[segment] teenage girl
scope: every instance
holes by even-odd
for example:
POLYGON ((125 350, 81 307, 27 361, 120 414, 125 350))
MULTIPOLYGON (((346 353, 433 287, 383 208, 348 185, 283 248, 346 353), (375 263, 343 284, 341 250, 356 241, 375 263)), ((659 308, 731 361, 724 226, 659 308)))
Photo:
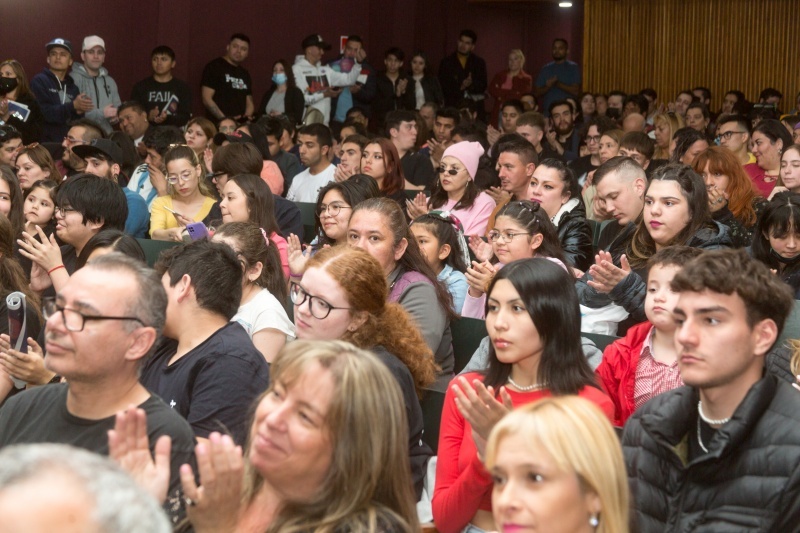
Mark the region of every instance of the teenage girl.
POLYGON ((488 235, 491 246, 476 237, 471 237, 470 244, 477 258, 465 272, 469 288, 462 310, 462 316, 484 319, 485 290, 498 270, 504 265, 516 260, 537 257, 550 259, 566 269, 567 263, 560 246, 557 233, 546 212, 538 203, 525 200, 510 202, 498 212, 494 228, 488 235), (490 260, 495 257, 494 265, 490 260))
POLYGON ((467 249, 462 226, 458 218, 446 211, 432 211, 416 218, 411 225, 411 230, 427 262, 437 274, 437 279, 445 284, 453 299, 454 312, 461 313, 468 286, 464 273, 469 262, 469 255, 467 249))

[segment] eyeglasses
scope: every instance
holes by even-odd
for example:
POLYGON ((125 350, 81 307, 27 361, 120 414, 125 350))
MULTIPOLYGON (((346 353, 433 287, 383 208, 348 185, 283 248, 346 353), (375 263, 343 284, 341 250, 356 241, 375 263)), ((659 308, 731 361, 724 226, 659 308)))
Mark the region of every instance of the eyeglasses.
POLYGON ((601 137, 600 135, 596 136, 588 136, 586 137, 586 141, 587 143, 594 142, 596 143, 600 141, 601 137))
POLYGON ((309 302, 309 311, 312 316, 320 320, 326 319, 332 310, 337 309, 346 310, 351 308, 345 307, 337 307, 333 306, 318 296, 313 296, 308 293, 297 283, 291 281, 290 288, 290 299, 294 305, 299 306, 303 304, 308 298, 309 302))
POLYGON ((332 217, 336 217, 340 213, 341 209, 352 209, 352 207, 347 205, 336 203, 330 204, 321 204, 318 209, 317 213, 319 217, 321 217, 326 214, 332 217))
POLYGON ((76 139, 68 135, 64 137, 64 141, 66 141, 71 147, 71 145, 80 144, 88 144, 88 142, 81 139, 76 139))
POLYGON ((175 176, 170 176, 165 179, 168 183, 173 185, 178 183, 179 179, 182 182, 187 182, 193 179, 194 176, 189 172, 183 172, 185 173, 175 176))
POLYGON ((61 213, 62 216, 66 216, 69 212, 76 212, 77 210, 73 208, 69 207, 63 207, 57 206, 54 208, 55 214, 61 213))
POLYGON ((136 317, 98 316, 87 316, 76 310, 66 308, 55 303, 54 297, 44 298, 42 311, 44 319, 48 319, 59 311, 62 315, 62 323, 67 330, 73 332, 79 332, 83 330, 86 321, 97 320, 130 320, 138 322, 143 326, 147 326, 142 320, 136 317))
POLYGON ((219 171, 221 172, 216 172, 207 174, 206 177, 208 179, 215 180, 220 177, 227 174, 227 172, 219 171))
POLYGON ((458 174, 463 169, 456 169, 452 168, 450 169, 445 169, 444 167, 440 167, 437 169, 438 173, 442 174, 446 173, 452 176, 454 176, 458 174))
POLYGON ((488 237, 491 242, 498 242, 501 238, 505 242, 512 242, 513 238, 519 235, 531 235, 531 232, 520 232, 514 233, 506 231, 507 232, 502 232, 495 230, 493 230, 488 233, 488 237))
POLYGON ((747 132, 737 131, 729 131, 727 132, 721 133, 717 135, 716 139, 719 143, 720 140, 724 140, 729 141, 734 134, 742 134, 747 132))

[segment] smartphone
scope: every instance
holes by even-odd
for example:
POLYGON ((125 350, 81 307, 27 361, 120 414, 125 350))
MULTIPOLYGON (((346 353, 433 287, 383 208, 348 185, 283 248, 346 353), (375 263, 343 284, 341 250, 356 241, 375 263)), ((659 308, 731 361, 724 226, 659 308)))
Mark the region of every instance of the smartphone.
POLYGON ((193 223, 186 226, 186 229, 192 241, 195 241, 209 238, 209 234, 208 230, 205 225, 201 222, 196 222, 198 223, 193 223))
POLYGON ((179 213, 168 207, 164 206, 164 209, 173 214, 179 216, 183 217, 183 215, 179 213))
MULTIPOLYGON (((26 297, 24 293, 17 291, 10 294, 6 297, 6 302, 8 313, 8 327, 11 349, 15 350, 22 353, 27 353, 27 344, 26 340, 27 336, 26 309, 27 308, 26 297)), ((26 382, 13 377, 12 379, 16 388, 21 389, 25 388, 26 382)))

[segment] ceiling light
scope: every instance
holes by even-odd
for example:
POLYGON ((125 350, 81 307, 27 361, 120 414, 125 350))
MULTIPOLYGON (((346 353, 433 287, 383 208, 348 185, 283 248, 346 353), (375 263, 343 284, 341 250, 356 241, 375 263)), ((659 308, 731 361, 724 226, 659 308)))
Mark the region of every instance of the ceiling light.
POLYGON ((559 7, 566 8, 572 7, 572 2, 559 2, 559 7))

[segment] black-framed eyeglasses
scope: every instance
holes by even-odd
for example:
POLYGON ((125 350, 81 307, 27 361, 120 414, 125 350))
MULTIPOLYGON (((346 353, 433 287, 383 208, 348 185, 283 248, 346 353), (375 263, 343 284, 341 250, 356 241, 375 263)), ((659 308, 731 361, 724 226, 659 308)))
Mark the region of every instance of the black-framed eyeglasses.
POLYGON ((129 320, 138 322, 143 326, 147 326, 139 317, 117 316, 88 316, 76 310, 66 308, 57 304, 54 298, 48 297, 43 300, 43 316, 46 320, 58 312, 61 312, 63 326, 69 331, 74 332, 79 332, 83 330, 86 321, 99 320, 129 320))
POLYGON ((513 238, 519 235, 531 235, 531 232, 518 232, 514 233, 506 231, 502 232, 495 230, 493 230, 488 233, 488 237, 491 242, 497 242, 502 236, 503 242, 512 242, 513 238))
POLYGON ((55 206, 54 210, 54 214, 58 214, 59 212, 62 216, 66 216, 68 213, 78 211, 74 208, 70 207, 55 206))
POLYGON ((290 288, 290 299, 294 305, 299 306, 303 304, 308 298, 309 302, 309 310, 312 316, 320 320, 327 318, 332 310, 336 309, 345 310, 352 309, 348 307, 337 307, 330 304, 320 297, 311 295, 307 292, 297 283, 291 281, 290 288))
POLYGON ((352 207, 348 205, 337 203, 333 203, 329 204, 321 204, 318 209, 317 214, 320 217, 327 213, 330 217, 336 217, 340 213, 341 209, 352 209, 352 207))
POLYGON ((88 142, 84 140, 80 139, 76 139, 68 135, 64 137, 64 141, 66 141, 70 146, 73 145, 79 145, 88 144, 88 142))
POLYGON ((208 179, 215 180, 220 177, 227 174, 227 172, 219 171, 221 172, 215 172, 207 174, 206 177, 208 179))
POLYGON ((717 136, 717 141, 722 140, 724 140, 729 141, 732 137, 732 135, 745 133, 747 132, 737 131, 727 131, 729 132, 719 133, 717 136))
POLYGON ((461 169, 456 169, 450 168, 452 169, 446 169, 443 167, 439 167, 437 170, 439 174, 447 173, 448 174, 452 176, 454 176, 461 172, 461 169))
POLYGON ((587 143, 592 142, 600 143, 599 142, 602 136, 598 135, 596 136, 588 136, 586 137, 586 141, 587 143))

